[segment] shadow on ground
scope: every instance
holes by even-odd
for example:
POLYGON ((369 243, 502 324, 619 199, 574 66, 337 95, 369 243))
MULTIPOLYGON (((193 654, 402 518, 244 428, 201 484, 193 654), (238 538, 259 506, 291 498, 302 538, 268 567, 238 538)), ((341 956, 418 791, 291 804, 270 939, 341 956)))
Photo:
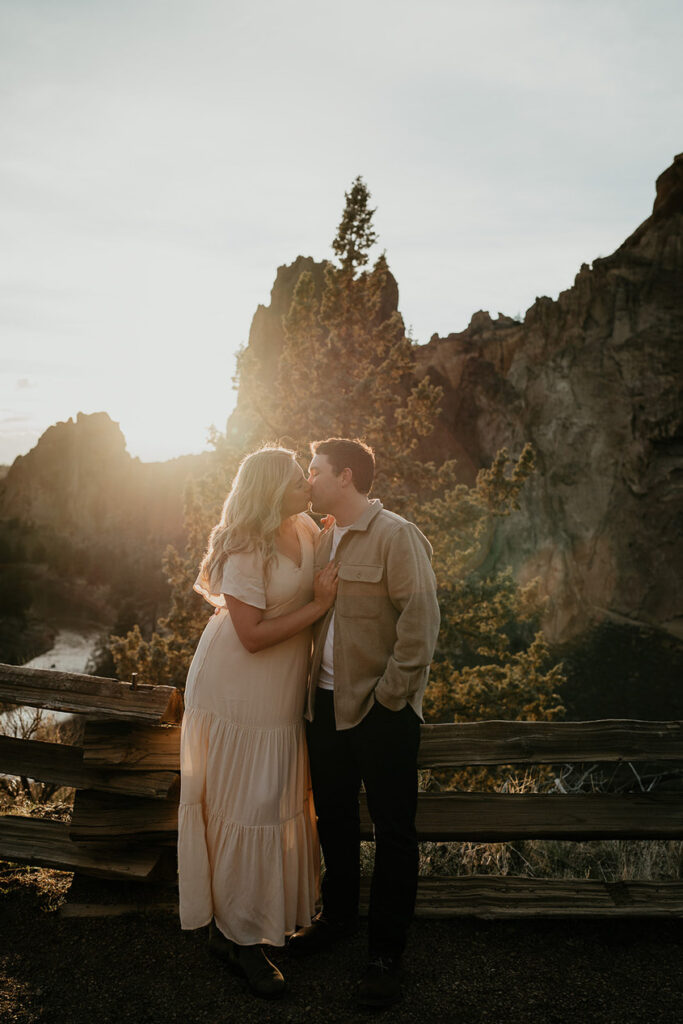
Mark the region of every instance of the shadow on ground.
POLYGON ((223 965, 208 953, 206 931, 182 932, 174 915, 158 911, 134 916, 92 919, 59 917, 29 885, 5 892, 0 902, 0 1020, 9 1024, 239 1024, 279 1022, 345 1022, 364 1021, 528 1024, 677 1024, 683 1017, 683 922, 676 920, 540 920, 536 921, 418 920, 413 924, 408 955, 404 1002, 379 1015, 355 1010, 354 986, 364 967, 364 931, 344 946, 311 960, 289 959, 284 950, 272 955, 288 979, 289 994, 276 1004, 255 1000, 223 965))

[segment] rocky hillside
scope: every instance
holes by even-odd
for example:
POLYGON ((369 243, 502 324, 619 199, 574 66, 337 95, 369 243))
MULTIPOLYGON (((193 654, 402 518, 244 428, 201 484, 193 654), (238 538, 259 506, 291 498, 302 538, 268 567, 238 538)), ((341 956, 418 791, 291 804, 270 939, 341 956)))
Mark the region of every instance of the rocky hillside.
MULTIPOLYGON (((653 213, 611 256, 581 267, 573 285, 555 300, 539 297, 521 322, 479 311, 464 332, 433 338, 417 350, 418 377, 427 374, 443 386, 445 394, 439 426, 427 445, 432 458, 458 458, 462 478, 470 482, 502 446, 517 454, 528 440, 537 452, 538 471, 525 490, 521 511, 501 526, 492 542, 489 566, 512 565, 520 581, 539 576, 550 601, 546 627, 551 639, 564 642, 598 621, 624 623, 683 638, 683 154, 658 178, 653 213)), ((248 345, 274 371, 282 344, 281 316, 288 308, 298 275, 306 268, 321 282, 323 265, 301 256, 291 266, 279 268, 269 307, 258 307, 248 345)), ((236 432, 242 412, 239 407, 229 424, 236 432)), ((392 282, 391 307, 398 307, 398 290, 392 282)))
POLYGON ((51 426, 28 454, 17 458, 0 484, 0 519, 16 518, 25 523, 49 527, 61 536, 86 543, 111 537, 136 543, 148 540, 163 545, 179 541, 182 535, 183 489, 188 478, 206 472, 210 455, 187 456, 161 463, 142 463, 128 454, 123 433, 105 412, 88 415, 79 413, 76 418, 51 426))
POLYGON ((652 215, 610 256, 581 267, 573 286, 556 299, 538 298, 521 323, 477 312, 466 331, 444 338, 434 337, 418 354, 420 370, 443 383, 446 396, 437 444, 442 455, 454 450, 464 453, 467 471, 472 475, 504 445, 516 452, 529 440, 538 454, 538 472, 524 494, 522 512, 501 527, 493 559, 513 565, 521 579, 540 576, 552 601, 547 627, 554 638, 569 637, 599 617, 658 628, 683 638, 683 200, 683 154, 659 177, 652 215))

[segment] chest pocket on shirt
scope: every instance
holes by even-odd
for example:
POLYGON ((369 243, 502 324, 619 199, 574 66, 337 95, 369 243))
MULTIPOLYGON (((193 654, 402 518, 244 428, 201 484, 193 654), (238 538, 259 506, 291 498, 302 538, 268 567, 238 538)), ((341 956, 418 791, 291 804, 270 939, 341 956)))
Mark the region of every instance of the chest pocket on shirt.
POLYGON ((384 572, 384 565, 348 564, 339 565, 339 589, 336 601, 336 610, 341 616, 354 617, 373 618, 378 616, 381 602, 386 593, 383 580, 384 572))

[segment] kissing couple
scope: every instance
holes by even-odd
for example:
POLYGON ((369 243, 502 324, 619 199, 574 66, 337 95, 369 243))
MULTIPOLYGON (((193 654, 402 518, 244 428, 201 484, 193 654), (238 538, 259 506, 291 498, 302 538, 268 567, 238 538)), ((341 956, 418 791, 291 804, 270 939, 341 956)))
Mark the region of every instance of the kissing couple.
POLYGON ((417 764, 422 702, 440 622, 429 542, 414 524, 384 508, 379 498, 369 498, 376 468, 373 450, 360 440, 334 438, 312 442, 307 475, 290 449, 267 446, 243 458, 210 539, 194 588, 216 609, 205 627, 188 673, 182 729, 178 851, 181 928, 209 927, 210 946, 258 997, 277 998, 286 990, 283 975, 267 956, 265 946, 287 946, 291 955, 316 954, 350 938, 358 928, 360 873, 359 791, 363 783, 375 837, 375 859, 370 891, 367 968, 356 993, 360 1006, 381 1009, 401 998, 401 961, 415 904, 418 867, 416 830, 417 764), (322 531, 307 512, 325 514, 322 531), (320 887, 320 847, 326 870, 320 887))

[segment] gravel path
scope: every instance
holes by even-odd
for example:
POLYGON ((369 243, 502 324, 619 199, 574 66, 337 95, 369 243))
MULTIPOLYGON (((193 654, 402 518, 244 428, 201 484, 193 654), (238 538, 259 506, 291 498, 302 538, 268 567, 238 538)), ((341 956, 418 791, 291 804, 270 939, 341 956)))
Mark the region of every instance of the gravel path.
POLYGON ((364 933, 334 951, 309 960, 289 959, 283 950, 273 955, 291 986, 287 997, 276 1004, 255 1000, 206 948, 206 932, 181 932, 174 916, 159 912, 118 918, 68 919, 44 908, 50 902, 27 883, 4 889, 0 899, 0 1021, 6 1024, 243 1024, 277 1022, 347 1022, 375 1020, 397 1022, 461 1022, 473 1024, 676 1024, 683 1019, 683 921, 646 919, 627 921, 543 920, 539 921, 417 920, 413 926, 408 956, 405 1000, 397 1006, 379 1015, 355 1010, 353 998, 354 984, 364 966, 364 933))

